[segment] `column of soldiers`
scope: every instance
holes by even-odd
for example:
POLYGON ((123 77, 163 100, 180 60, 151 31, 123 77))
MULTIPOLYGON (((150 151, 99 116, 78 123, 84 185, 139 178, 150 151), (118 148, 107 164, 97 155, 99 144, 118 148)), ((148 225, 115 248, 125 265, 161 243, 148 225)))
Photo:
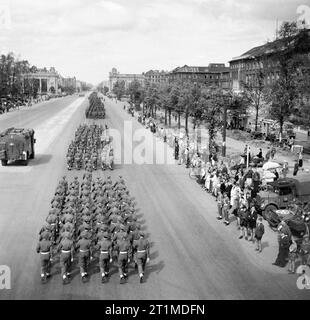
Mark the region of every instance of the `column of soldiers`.
POLYGON ((59 253, 62 279, 64 284, 69 283, 72 262, 77 253, 78 257, 81 278, 83 282, 87 281, 90 262, 94 257, 99 255, 99 264, 102 284, 108 280, 110 268, 113 261, 117 261, 120 280, 120 283, 125 283, 128 276, 128 265, 132 261, 138 270, 140 283, 143 283, 145 266, 149 259, 149 243, 141 229, 141 225, 137 219, 134 199, 130 197, 129 192, 121 176, 114 184, 109 176, 106 180, 99 178, 94 182, 91 173, 85 173, 81 185, 76 177, 69 185, 65 177, 59 182, 54 197, 51 202, 51 209, 44 225, 40 231, 37 251, 40 255, 41 263, 41 278, 44 283, 50 275, 51 263, 55 255, 59 253))
POLYGON ((67 154, 67 166, 69 170, 75 169, 78 170, 85 169, 89 169, 88 166, 93 170, 97 170, 99 154, 99 150, 101 147, 101 136, 104 130, 103 126, 94 124, 89 126, 90 125, 80 125, 76 131, 75 135, 75 139, 70 143, 67 154))
POLYGON ((85 124, 86 125, 80 125, 76 131, 75 135, 75 139, 70 143, 67 154, 67 166, 68 170, 74 169, 79 170, 84 169, 89 172, 96 170, 100 167, 99 162, 100 162, 103 169, 107 166, 113 169, 110 164, 110 161, 102 160, 101 150, 104 151, 105 157, 108 149, 109 157, 113 156, 113 148, 112 148, 109 134, 107 134, 108 128, 107 126, 104 127, 101 125, 94 124, 89 126, 85 124))

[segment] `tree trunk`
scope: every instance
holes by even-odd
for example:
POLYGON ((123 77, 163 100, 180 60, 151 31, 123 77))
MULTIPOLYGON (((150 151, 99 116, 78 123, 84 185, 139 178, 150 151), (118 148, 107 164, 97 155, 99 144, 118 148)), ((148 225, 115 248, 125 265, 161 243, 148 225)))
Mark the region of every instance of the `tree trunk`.
POLYGON ((185 113, 185 128, 186 134, 188 137, 188 119, 189 115, 187 110, 185 113))
POLYGON ((171 127, 171 110, 170 108, 168 112, 169 118, 169 127, 171 127))
POLYGON ((178 128, 180 131, 181 127, 181 112, 178 112, 178 128))
POLYGON ((257 131, 258 123, 258 116, 259 110, 259 106, 257 103, 256 107, 256 111, 255 122, 255 131, 257 131))
POLYGON ((167 108, 165 108, 165 126, 167 126, 167 108))

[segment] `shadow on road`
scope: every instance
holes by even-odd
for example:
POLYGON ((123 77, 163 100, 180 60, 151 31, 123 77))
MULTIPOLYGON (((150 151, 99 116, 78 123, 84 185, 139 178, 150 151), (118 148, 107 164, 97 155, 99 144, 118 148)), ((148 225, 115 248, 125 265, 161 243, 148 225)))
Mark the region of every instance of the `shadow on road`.
POLYGON ((37 166, 45 164, 50 162, 50 161, 52 157, 52 155, 50 154, 40 154, 36 155, 35 159, 30 161, 28 165, 32 167, 33 166, 37 166))

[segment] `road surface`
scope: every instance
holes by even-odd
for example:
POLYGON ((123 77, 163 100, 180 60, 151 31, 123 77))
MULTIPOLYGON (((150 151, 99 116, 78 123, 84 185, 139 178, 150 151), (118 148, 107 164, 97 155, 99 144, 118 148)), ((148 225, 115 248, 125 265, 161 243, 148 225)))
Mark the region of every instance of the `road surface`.
MULTIPOLYGON (((35 251, 39 231, 50 208, 50 202, 58 182, 63 175, 68 175, 70 180, 76 173, 66 171, 65 156, 69 142, 73 139, 77 126, 86 121, 84 116, 87 103, 86 98, 66 97, 0 116, 0 131, 10 126, 29 127, 36 129, 36 159, 29 162, 29 167, 12 165, 0 168, 0 265, 8 265, 11 270, 11 290, 0 290, 0 299, 188 299, 310 299, 309 292, 298 290, 296 286, 297 275, 287 275, 287 271, 271 265, 275 258, 276 250, 276 235, 267 228, 264 251, 258 255, 254 249, 254 245, 239 239, 235 224, 226 227, 216 219, 216 204, 213 198, 207 194, 193 181, 189 179, 188 172, 184 167, 171 164, 118 164, 113 172, 107 172, 115 179, 119 174, 124 177, 132 194, 136 199, 140 219, 151 242, 151 260, 146 272, 146 282, 140 285, 138 275, 131 264, 128 284, 120 285, 116 265, 112 267, 110 281, 101 285, 99 270, 92 265, 89 283, 81 284, 78 267, 74 269, 72 282, 67 286, 62 285, 58 260, 54 261, 51 280, 43 286, 40 281, 40 271, 39 256, 35 251)), ((124 120, 127 127, 132 125, 133 132, 143 127, 124 111, 121 104, 106 99, 107 119, 99 121, 117 129, 122 137, 122 158, 130 159, 130 151, 128 147, 130 139, 128 129, 124 130, 124 120)), ((167 156, 170 160, 173 152, 168 148, 167 156)), ((139 143, 134 142, 134 151, 139 143)), ((93 175, 104 175, 100 172, 93 175)))

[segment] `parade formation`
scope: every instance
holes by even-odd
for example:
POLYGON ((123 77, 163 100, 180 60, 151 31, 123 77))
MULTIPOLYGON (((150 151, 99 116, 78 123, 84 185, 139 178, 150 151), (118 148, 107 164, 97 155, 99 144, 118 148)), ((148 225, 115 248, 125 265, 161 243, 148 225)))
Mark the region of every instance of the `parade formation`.
POLYGON ((114 183, 110 177, 93 179, 91 173, 85 173, 81 182, 76 176, 70 184, 64 176, 57 186, 46 221, 39 233, 39 242, 36 250, 40 254, 41 268, 41 280, 45 283, 51 274, 51 262, 58 257, 60 262, 62 279, 64 284, 69 283, 73 260, 77 257, 82 281, 86 282, 88 278, 90 261, 98 259, 97 265, 100 269, 102 284, 108 280, 111 266, 116 262, 119 272, 120 283, 125 283, 128 276, 128 267, 131 262, 138 271, 139 281, 143 282, 146 262, 149 262, 150 248, 146 235, 142 230, 143 226, 137 217, 137 209, 134 199, 127 188, 124 180, 121 176, 114 183))
POLYGON ((74 140, 70 143, 67 154, 67 167, 69 171, 73 169, 78 170, 84 169, 89 172, 100 169, 104 170, 108 168, 113 171, 114 165, 114 155, 112 143, 112 138, 109 134, 109 130, 107 126, 94 124, 90 125, 80 125, 76 131, 74 140))

